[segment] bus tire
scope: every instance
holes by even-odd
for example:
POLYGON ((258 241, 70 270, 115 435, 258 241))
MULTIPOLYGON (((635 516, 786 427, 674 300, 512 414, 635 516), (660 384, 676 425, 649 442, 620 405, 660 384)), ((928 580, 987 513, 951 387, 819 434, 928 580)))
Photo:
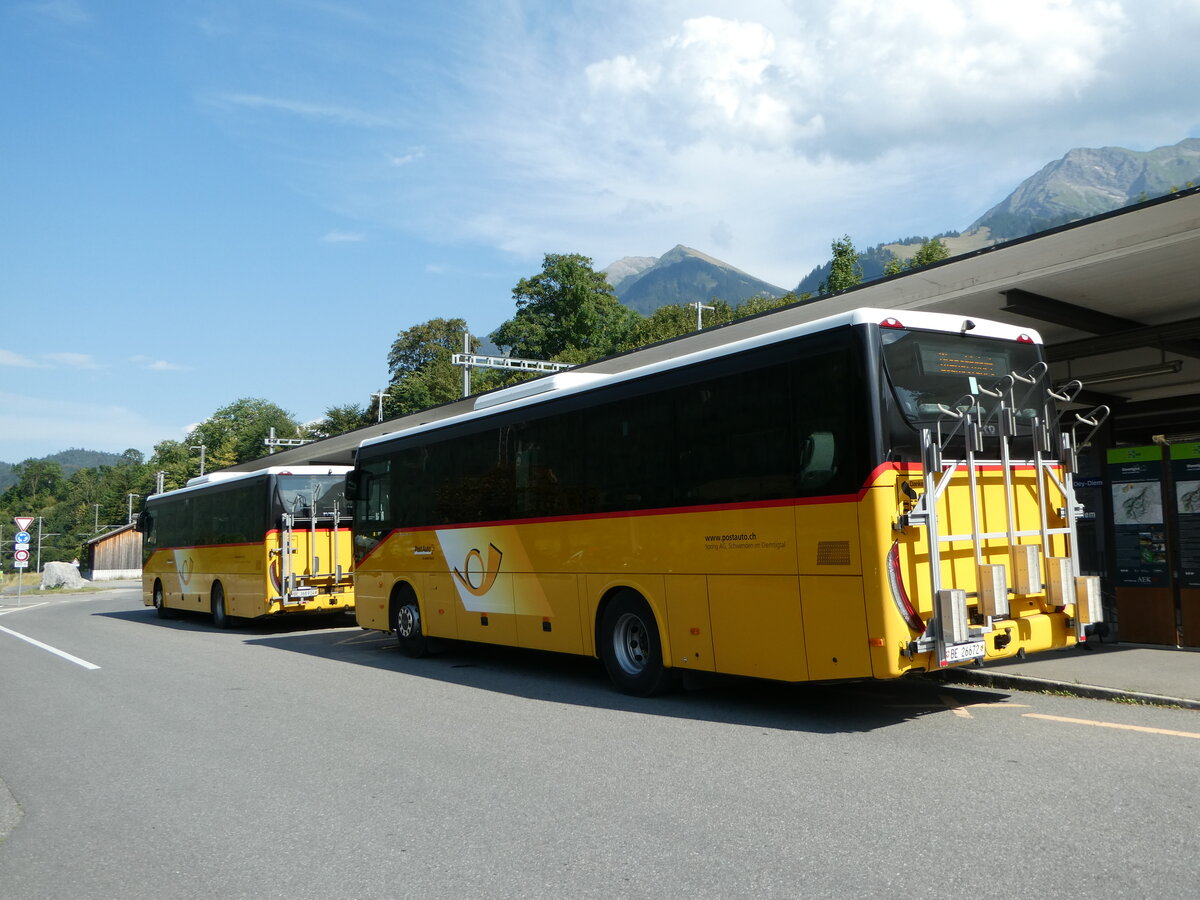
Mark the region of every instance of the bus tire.
POLYGON ((635 592, 626 590, 615 595, 604 608, 600 625, 600 654, 609 677, 621 692, 635 696, 647 697, 660 693, 668 688, 673 680, 671 671, 664 666, 661 642, 655 618, 647 602, 635 592))
POLYGON ((171 613, 165 603, 165 598, 163 588, 161 582, 156 581, 153 588, 152 599, 153 605, 159 618, 171 618, 171 613))
POLYGON ((393 596, 391 604, 391 626, 396 635, 399 648, 406 655, 412 658, 420 658, 428 655, 430 650, 429 639, 424 635, 418 601, 412 589, 405 585, 397 589, 393 596))
POLYGON ((232 623, 231 617, 226 613, 225 597, 223 587, 220 582, 215 582, 212 589, 211 602, 213 621, 214 626, 220 629, 227 629, 231 627, 232 623))

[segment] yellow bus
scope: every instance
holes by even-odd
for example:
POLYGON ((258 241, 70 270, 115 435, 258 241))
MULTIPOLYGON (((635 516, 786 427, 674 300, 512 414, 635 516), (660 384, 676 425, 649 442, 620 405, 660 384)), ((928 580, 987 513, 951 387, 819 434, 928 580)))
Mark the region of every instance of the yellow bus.
POLYGON ((227 629, 235 618, 314 613, 353 612, 354 604, 349 506, 344 496, 347 466, 298 466, 269 468, 247 473, 213 473, 190 480, 184 488, 149 496, 137 524, 143 535, 143 602, 165 617, 175 609, 211 613, 215 626, 227 629))
POLYGON ((472 411, 362 442, 347 486, 352 503, 358 623, 366 628, 395 633, 404 652, 422 656, 433 639, 455 639, 599 656, 618 689, 641 696, 656 693, 687 669, 790 681, 886 678, 1071 645, 1100 614, 1098 578, 1080 576, 1076 560, 1071 459, 1105 411, 1072 416, 1073 427, 1060 427, 1054 407, 1079 391, 1050 385, 1037 332, 944 314, 863 309, 719 342, 672 358, 661 347, 478 396, 472 411))

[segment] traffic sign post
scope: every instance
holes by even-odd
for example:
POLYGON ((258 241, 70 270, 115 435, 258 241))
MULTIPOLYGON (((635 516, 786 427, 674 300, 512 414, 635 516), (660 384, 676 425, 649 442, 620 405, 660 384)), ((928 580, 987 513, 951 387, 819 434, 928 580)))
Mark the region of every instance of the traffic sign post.
POLYGON ((14 568, 17 572, 18 587, 17 596, 17 605, 20 606, 24 571, 29 566, 30 552, 29 548, 30 536, 28 529, 34 521, 34 517, 18 516, 13 518, 18 530, 14 538, 14 568))

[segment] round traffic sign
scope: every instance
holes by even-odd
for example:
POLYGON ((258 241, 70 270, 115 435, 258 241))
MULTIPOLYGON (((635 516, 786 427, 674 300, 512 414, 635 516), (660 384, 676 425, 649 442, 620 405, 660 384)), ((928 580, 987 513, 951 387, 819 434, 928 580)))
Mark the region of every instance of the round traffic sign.
POLYGON ((14 551, 14 561, 19 563, 28 561, 30 557, 30 551, 23 549, 18 549, 14 551))
POLYGON ((25 531, 18 531, 15 536, 14 541, 18 544, 26 544, 30 543, 30 534, 25 531))

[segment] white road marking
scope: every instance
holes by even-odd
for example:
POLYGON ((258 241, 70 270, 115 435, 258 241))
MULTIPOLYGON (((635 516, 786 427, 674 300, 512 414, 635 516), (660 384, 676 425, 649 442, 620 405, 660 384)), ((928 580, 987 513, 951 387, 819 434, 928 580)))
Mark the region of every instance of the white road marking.
POLYGON ((39 608, 37 607, 48 605, 48 601, 44 601, 25 606, 13 607, 11 608, 0 610, 0 615, 32 609, 39 608))
POLYGON ((91 670, 96 670, 100 668, 99 666, 74 656, 66 652, 53 647, 35 639, 10 629, 0 626, 0 632, 4 632, 29 643, 39 648, 50 652, 66 660, 91 670))

